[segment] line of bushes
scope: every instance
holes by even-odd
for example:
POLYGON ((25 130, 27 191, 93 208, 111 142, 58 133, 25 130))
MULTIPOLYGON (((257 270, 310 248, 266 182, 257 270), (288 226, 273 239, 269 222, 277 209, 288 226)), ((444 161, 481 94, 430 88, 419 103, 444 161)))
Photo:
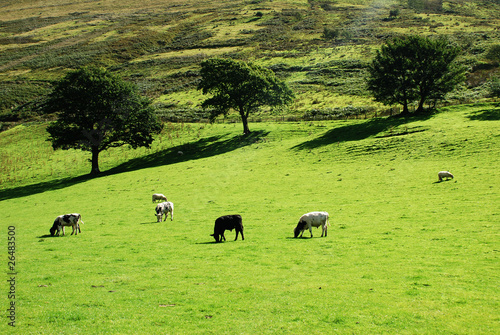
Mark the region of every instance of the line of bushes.
POLYGON ((374 114, 376 108, 372 107, 361 107, 347 106, 345 107, 341 107, 318 109, 314 109, 307 111, 303 114, 302 119, 306 121, 319 120, 328 120, 345 119, 355 117, 362 115, 366 118, 370 115, 374 114))

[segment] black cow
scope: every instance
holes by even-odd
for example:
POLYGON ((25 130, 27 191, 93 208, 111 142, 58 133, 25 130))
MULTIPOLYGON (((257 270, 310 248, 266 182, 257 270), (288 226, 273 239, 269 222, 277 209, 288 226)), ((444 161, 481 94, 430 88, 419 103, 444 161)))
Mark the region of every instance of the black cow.
POLYGON ((76 232, 75 236, 81 231, 80 227, 79 222, 84 223, 81 219, 81 215, 77 213, 73 213, 71 214, 67 214, 58 216, 54 221, 53 225, 50 230, 51 236, 59 236, 61 229, 64 237, 65 232, 63 227, 67 226, 72 226, 73 230, 71 234, 72 235, 76 232))
POLYGON ((236 235, 235 242, 237 239, 240 232, 243 241, 244 239, 242 220, 242 217, 239 215, 225 215, 227 216, 222 216, 216 219, 214 227, 214 234, 210 234, 215 238, 216 242, 222 242, 222 239, 226 240, 224 233, 225 230, 230 230, 231 232, 234 228, 236 231, 236 235))

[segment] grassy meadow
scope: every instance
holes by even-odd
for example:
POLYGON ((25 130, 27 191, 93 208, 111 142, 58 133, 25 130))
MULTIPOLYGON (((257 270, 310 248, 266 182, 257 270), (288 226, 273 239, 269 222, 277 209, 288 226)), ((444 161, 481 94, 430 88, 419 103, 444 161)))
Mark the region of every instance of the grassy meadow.
MULTIPOLYGON (((13 330, 2 317, 1 333, 28 334, 473 334, 494 334, 500 322, 499 255, 499 104, 491 103, 450 107, 423 117, 311 122, 250 123, 251 136, 241 137, 241 124, 168 124, 150 149, 132 150, 122 148, 106 152, 101 158, 103 176, 91 179, 84 175, 90 171, 89 154, 75 150, 52 152, 42 124, 27 124, 0 133, 1 172, 0 205, 1 230, 6 237, 8 225, 16 228, 16 326, 13 330), (301 214, 316 210, 329 211, 331 224, 327 237, 321 238, 321 231, 314 228, 312 237, 293 239, 293 230, 301 214), (234 241, 234 232, 226 232, 227 242, 216 244, 211 236, 215 219, 221 215, 239 213, 243 217, 245 240, 234 241), (56 215, 79 212, 83 217, 82 233, 75 236, 49 237, 49 229, 56 215), (162 192, 175 204, 174 220, 156 223, 151 193, 162 192), (450 170, 456 178, 438 183, 437 171, 450 170)), ((4 274, 2 294, 7 294, 8 289, 4 274)), ((3 299, 4 314, 8 306, 3 299)))

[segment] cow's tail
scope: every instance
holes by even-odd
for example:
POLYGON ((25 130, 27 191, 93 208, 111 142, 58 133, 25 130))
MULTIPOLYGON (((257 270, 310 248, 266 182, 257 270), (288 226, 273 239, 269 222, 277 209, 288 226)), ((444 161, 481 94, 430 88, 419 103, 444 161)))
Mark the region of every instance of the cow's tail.
POLYGON ((82 219, 81 215, 79 215, 79 220, 83 225, 84 223, 82 219))

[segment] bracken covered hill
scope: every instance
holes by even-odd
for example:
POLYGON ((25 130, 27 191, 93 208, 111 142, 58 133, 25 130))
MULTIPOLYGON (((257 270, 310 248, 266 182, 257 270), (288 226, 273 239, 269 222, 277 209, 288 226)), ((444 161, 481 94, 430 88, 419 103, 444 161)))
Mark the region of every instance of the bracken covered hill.
MULTIPOLYGON (((321 115, 364 112, 386 108, 373 102, 365 87, 366 67, 381 44, 395 36, 411 34, 445 36, 464 50, 459 60, 468 66, 470 72, 466 83, 446 98, 451 102, 470 102, 486 98, 489 81, 499 75, 498 58, 491 50, 500 44, 500 5, 498 0, 469 1, 415 0, 288 1, 280 0, 229 1, 219 0, 208 2, 196 0, 97 1, 63 0, 31 1, 5 1, 0 8, 0 123, 40 117, 37 107, 52 87, 51 82, 60 78, 69 70, 90 64, 102 65, 138 85, 144 94, 154 99, 159 112, 165 119, 196 120, 204 117, 200 106, 203 96, 197 89, 199 62, 210 57, 229 57, 254 62, 272 69, 291 86, 298 98, 285 116, 321 115)), ((255 117, 269 117, 268 111, 262 111, 255 117)))

